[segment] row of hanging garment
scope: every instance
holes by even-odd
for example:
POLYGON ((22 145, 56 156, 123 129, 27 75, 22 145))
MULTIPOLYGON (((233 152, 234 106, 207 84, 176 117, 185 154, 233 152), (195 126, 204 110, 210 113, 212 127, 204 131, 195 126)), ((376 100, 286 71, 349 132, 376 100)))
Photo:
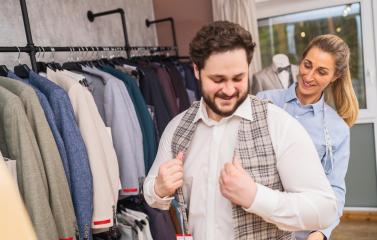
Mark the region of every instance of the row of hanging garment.
MULTIPOLYGON (((16 161, 16 167, 18 186, 38 239, 87 239, 93 239, 92 234, 109 228, 111 232, 117 217, 117 206, 119 194, 133 198, 139 194, 139 180, 145 176, 152 164, 157 150, 158 138, 169 120, 177 114, 187 108, 191 102, 200 98, 198 87, 190 65, 186 63, 179 63, 176 59, 161 57, 140 57, 131 59, 118 58, 110 60, 105 59, 83 62, 70 62, 62 65, 54 63, 38 63, 39 73, 33 72, 25 65, 15 66, 15 72, 10 71, 4 66, 0 67, 0 150, 5 157, 16 161)), ((171 225, 170 219, 166 219, 166 213, 162 213, 166 222, 171 225)))

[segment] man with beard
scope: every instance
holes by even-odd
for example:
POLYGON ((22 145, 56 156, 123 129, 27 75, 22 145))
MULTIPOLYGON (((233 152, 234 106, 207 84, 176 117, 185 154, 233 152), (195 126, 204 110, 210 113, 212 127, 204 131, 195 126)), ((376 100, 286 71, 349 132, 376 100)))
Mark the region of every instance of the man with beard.
POLYGON ((324 173, 314 146, 310 138, 302 126, 294 119, 278 107, 249 95, 248 71, 255 45, 249 32, 236 24, 223 21, 218 21, 205 26, 199 31, 190 44, 190 55, 193 62, 195 74, 199 80, 203 97, 200 102, 196 102, 186 111, 177 116, 169 123, 162 136, 155 161, 144 183, 144 196, 150 206, 162 209, 169 209, 174 194, 181 207, 183 228, 185 233, 191 233, 194 239, 220 240, 239 239, 294 239, 291 231, 302 230, 315 230, 324 228, 331 224, 336 215, 336 200, 324 173))

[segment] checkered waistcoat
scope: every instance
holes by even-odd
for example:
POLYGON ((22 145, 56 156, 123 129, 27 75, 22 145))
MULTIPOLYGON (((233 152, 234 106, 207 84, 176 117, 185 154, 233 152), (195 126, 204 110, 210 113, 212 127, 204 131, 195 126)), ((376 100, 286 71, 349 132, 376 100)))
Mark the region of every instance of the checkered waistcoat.
MULTIPOLYGON (((276 166, 276 158, 268 129, 267 114, 267 101, 262 101, 250 95, 252 105, 253 121, 242 119, 238 133, 238 142, 236 148, 236 152, 240 159, 242 166, 256 182, 275 190, 283 191, 283 187, 276 166)), ((292 233, 279 230, 275 225, 267 222, 257 215, 247 212, 237 205, 233 205, 232 211, 234 226, 234 237, 238 240, 278 240, 294 239, 292 233)), ((199 108, 199 102, 194 102, 184 115, 173 136, 172 143, 172 152, 175 156, 181 151, 185 152, 185 155, 189 154, 188 151, 192 138, 197 126, 193 121, 199 108)), ((188 233, 188 224, 187 211, 184 206, 184 196, 181 188, 177 190, 176 197, 181 206, 184 217, 184 224, 185 232, 188 233)))

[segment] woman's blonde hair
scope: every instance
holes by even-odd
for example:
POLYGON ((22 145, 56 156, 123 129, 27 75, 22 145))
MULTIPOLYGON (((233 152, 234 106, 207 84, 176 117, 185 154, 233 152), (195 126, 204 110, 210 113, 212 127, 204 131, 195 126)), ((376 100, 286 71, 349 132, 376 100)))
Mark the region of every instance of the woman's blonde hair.
POLYGON ((357 119, 359 109, 359 105, 352 84, 349 64, 350 52, 348 45, 338 36, 330 34, 316 36, 307 46, 303 54, 303 59, 305 58, 310 49, 315 47, 334 56, 335 58, 335 76, 337 79, 333 82, 329 84, 325 90, 325 99, 330 105, 334 106, 338 114, 342 117, 349 127, 351 127, 357 119))

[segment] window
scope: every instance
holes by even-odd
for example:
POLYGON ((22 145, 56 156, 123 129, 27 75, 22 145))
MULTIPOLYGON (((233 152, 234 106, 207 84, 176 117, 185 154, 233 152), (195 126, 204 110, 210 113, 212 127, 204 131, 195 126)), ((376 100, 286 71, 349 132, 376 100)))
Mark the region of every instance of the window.
POLYGON ((302 53, 311 39, 318 35, 330 33, 339 36, 347 42, 351 51, 350 67, 353 85, 359 102, 360 108, 364 109, 367 107, 364 71, 363 51, 360 3, 354 3, 343 5, 323 8, 319 9, 260 19, 258 21, 261 54, 263 67, 270 65, 272 60, 272 56, 279 53, 285 53, 289 58, 291 63, 298 64, 302 53))

